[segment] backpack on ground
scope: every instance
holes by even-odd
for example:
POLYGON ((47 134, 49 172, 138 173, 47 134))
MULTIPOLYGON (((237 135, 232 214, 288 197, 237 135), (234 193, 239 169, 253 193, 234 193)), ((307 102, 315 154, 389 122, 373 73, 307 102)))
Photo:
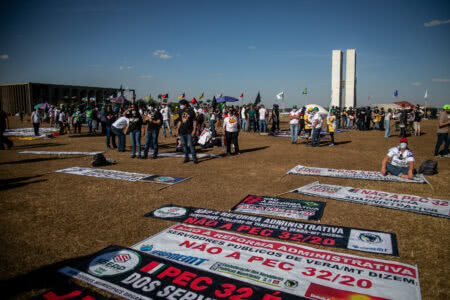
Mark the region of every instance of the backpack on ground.
POLYGON ((112 160, 108 159, 106 159, 103 153, 98 153, 93 156, 92 166, 95 167, 105 166, 112 165, 114 162, 112 160))
POLYGON ((437 161, 429 160, 425 160, 421 165, 419 169, 419 173, 421 174, 428 175, 433 175, 438 173, 437 166, 438 168, 438 164, 437 161))

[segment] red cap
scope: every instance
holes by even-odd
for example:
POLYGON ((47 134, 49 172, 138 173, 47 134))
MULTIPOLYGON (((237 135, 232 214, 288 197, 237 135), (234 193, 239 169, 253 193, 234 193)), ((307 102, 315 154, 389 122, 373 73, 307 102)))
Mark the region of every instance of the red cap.
POLYGON ((400 143, 408 143, 408 142, 407 138, 401 138, 400 141, 400 143))

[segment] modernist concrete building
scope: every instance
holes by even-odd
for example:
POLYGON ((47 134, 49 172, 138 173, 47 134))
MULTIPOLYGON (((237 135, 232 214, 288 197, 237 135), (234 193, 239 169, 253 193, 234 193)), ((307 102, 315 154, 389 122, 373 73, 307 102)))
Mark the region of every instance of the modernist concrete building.
POLYGON ((346 67, 345 71, 346 77, 343 81, 343 52, 340 50, 332 50, 332 69, 331 92, 331 106, 344 107, 356 107, 356 49, 347 49, 346 54, 346 67), (343 90, 345 87, 345 94, 343 94, 343 90))
MULTIPOLYGON (((95 97, 98 104, 101 103, 111 96, 115 97, 121 92, 120 89, 114 88, 95 87, 51 84, 37 83, 33 83, 28 83, 10 84, 0 85, 0 104, 3 110, 6 112, 14 114, 23 110, 26 113, 31 113, 35 105, 41 103, 47 103, 55 105, 59 103, 76 104, 82 103, 81 99, 95 97)), ((135 91, 131 89, 130 90, 135 96, 135 91)))

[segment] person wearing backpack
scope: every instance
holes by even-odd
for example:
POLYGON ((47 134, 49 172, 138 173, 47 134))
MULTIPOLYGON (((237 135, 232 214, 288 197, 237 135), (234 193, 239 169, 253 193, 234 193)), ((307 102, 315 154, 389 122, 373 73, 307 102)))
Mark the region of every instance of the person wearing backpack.
POLYGON ((415 172, 415 161, 413 153, 408 147, 408 142, 407 138, 400 138, 400 145, 389 149, 389 150, 385 158, 383 159, 382 164, 381 173, 384 175, 389 175, 398 176, 402 178, 409 179, 413 179, 415 172))
POLYGON ((448 134, 450 122, 448 118, 449 118, 450 109, 450 105, 444 105, 443 110, 440 114, 439 121, 438 119, 437 138, 438 136, 437 142, 435 147, 434 156, 439 156, 439 150, 443 142, 445 144, 443 152, 443 155, 448 155, 449 145, 449 138, 448 134))

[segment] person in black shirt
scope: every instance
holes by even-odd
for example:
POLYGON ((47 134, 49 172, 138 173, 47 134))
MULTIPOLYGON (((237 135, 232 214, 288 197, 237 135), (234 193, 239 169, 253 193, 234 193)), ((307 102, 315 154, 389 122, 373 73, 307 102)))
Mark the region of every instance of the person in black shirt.
POLYGON ((13 145, 13 143, 8 137, 4 136, 3 135, 5 131, 5 130, 9 128, 9 123, 7 114, 2 110, 1 105, 0 108, 0 150, 4 150, 4 144, 6 144, 7 148, 10 149, 13 145))
POLYGON ((149 148, 153 148, 153 159, 156 159, 158 154, 158 143, 159 131, 163 121, 162 113, 161 115, 160 110, 155 108, 153 103, 148 111, 146 112, 144 118, 144 125, 147 124, 146 142, 145 145, 143 159, 146 159, 148 156, 149 148))
POLYGON ((415 134, 415 136, 420 136, 421 134, 421 128, 420 123, 423 116, 423 112, 421 110, 419 105, 417 105, 414 110, 414 121, 413 125, 415 134))
POLYGON ((129 133, 131 138, 131 142, 132 152, 131 158, 136 158, 136 152, 139 159, 141 158, 141 130, 143 122, 142 118, 137 109, 135 105, 133 104, 129 110, 128 109, 129 122, 127 130, 127 134, 129 133))
POLYGON ((182 143, 185 156, 184 163, 189 162, 189 149, 191 153, 194 163, 197 164, 198 162, 195 150, 195 147, 193 143, 193 137, 196 133, 196 129, 197 125, 196 116, 193 110, 189 107, 189 103, 185 100, 180 100, 180 112, 181 120, 178 124, 177 129, 177 134, 180 138, 182 143))
POLYGON ((279 112, 279 108, 278 104, 274 104, 273 107, 271 117, 272 124, 271 131, 273 132, 277 131, 278 133, 280 130, 280 125, 279 112))
POLYGON ((117 120, 117 114, 113 112, 110 105, 108 105, 105 110, 104 115, 106 121, 105 122, 106 142, 107 148, 111 148, 110 145, 112 141, 112 144, 113 148, 117 148, 116 141, 116 136, 112 131, 111 127, 113 123, 117 120))

